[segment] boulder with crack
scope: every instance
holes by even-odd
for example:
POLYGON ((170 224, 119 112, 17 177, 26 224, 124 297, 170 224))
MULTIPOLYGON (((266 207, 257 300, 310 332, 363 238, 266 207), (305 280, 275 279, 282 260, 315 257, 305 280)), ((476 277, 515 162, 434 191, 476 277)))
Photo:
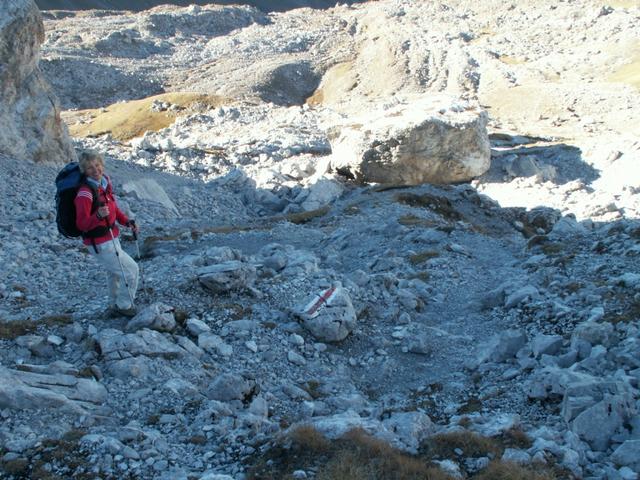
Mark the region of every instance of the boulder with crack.
POLYGON ((424 183, 445 184, 468 181, 484 173, 490 166, 490 146, 486 128, 487 116, 478 106, 450 99, 428 97, 397 105, 386 110, 368 111, 362 118, 354 117, 342 125, 331 128, 329 135, 333 153, 331 167, 339 173, 363 182, 411 185, 424 183))
POLYGON ((164 335, 159 332, 147 329, 143 329, 135 333, 129 334, 125 334, 121 331, 116 329, 107 329, 99 332, 95 338, 101 353, 105 360, 110 361, 115 361, 127 358, 143 355, 149 357, 158 357, 168 359, 183 358, 187 352, 164 335))
POLYGON ((46 374, 12 370, 0 366, 0 408, 21 409, 30 409, 53 408, 69 413, 84 414, 101 405, 107 398, 108 393, 105 387, 96 381, 63 374, 46 374))

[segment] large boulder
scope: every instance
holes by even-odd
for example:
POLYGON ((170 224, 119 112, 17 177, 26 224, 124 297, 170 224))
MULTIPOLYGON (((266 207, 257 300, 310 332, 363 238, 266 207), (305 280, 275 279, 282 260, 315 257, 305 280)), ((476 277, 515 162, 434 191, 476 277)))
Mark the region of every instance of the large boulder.
POLYGON ((572 431, 582 440, 588 443, 593 450, 598 451, 606 451, 609 447, 611 443, 611 439, 613 435, 624 431, 624 426, 636 413, 634 408, 629 399, 622 396, 609 396, 584 411, 577 416, 570 425, 572 431))
POLYGON ((64 163, 75 159, 75 153, 70 142, 67 129, 60 116, 60 110, 56 99, 38 67, 40 45, 44 40, 44 27, 40 12, 33 0, 4 0, 0 12, 0 122, 3 126, 0 130, 0 153, 17 158, 41 162, 64 163))
POLYGON ((447 97, 420 97, 414 101, 408 101, 387 109, 382 108, 351 119, 343 124, 332 128, 328 134, 333 153, 331 167, 346 176, 364 182, 411 185, 424 183, 445 184, 467 181, 484 173, 490 166, 490 145, 486 128, 487 114, 477 106, 447 97))
POLYGON ((250 288, 253 284, 256 278, 256 270, 254 266, 248 263, 236 260, 231 260, 220 264, 203 267, 197 270, 197 277, 201 284, 214 293, 226 293, 233 290, 241 290, 250 288))
POLYGON ((0 366, 0 409, 8 408, 13 409, 36 409, 48 408, 70 413, 84 414, 88 410, 92 410, 106 401, 108 394, 104 386, 97 382, 65 374, 51 374, 37 373, 13 370, 0 366))
POLYGON ((179 216, 179 212, 176 206, 161 186, 154 179, 143 178, 145 179, 132 180, 125 182, 122 186, 122 188, 126 194, 138 200, 148 200, 160 204, 167 210, 176 216, 179 216))
POLYGON ((152 358, 162 358, 170 360, 178 358, 183 358, 188 353, 184 349, 177 345, 168 337, 159 332, 145 328, 134 333, 125 334, 117 329, 106 329, 101 331, 96 334, 95 339, 98 350, 107 362, 119 360, 143 355, 152 358))

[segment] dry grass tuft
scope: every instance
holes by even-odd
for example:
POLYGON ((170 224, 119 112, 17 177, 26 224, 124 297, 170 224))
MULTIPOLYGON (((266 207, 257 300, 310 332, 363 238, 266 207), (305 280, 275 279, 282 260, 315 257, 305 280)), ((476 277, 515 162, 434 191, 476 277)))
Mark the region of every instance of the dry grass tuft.
POLYGON ((532 445, 532 440, 522 429, 514 427, 504 432, 501 439, 505 445, 509 447, 523 449, 529 449, 532 445))
POLYGON ((330 441, 312 426, 299 426, 291 431, 288 436, 296 447, 314 452, 323 452, 328 451, 330 447, 330 441))
POLYGON ((448 458, 455 458, 458 456, 455 452, 456 448, 462 450, 465 457, 478 457, 489 456, 494 457, 502 453, 501 447, 497 441, 491 438, 481 436, 472 432, 450 432, 436 435, 427 440, 425 445, 427 454, 431 457, 448 458))
POLYGON ((187 441, 192 444, 197 445, 206 445, 206 444, 208 440, 206 436, 202 435, 197 435, 190 437, 187 441))
POLYGON ((431 276, 429 272, 425 271, 419 271, 408 276, 409 279, 418 279, 424 282, 428 282, 430 280, 431 276))
POLYGON ((549 256, 553 255, 557 255, 564 251, 566 247, 566 245, 562 243, 558 242, 549 243, 542 245, 541 250, 545 255, 549 256))
POLYGON ((435 258, 440 256, 439 252, 432 250, 428 250, 409 256, 409 262, 413 265, 417 265, 425 262, 430 259, 435 258))
POLYGON ((94 473, 82 473, 90 471, 90 465, 79 448, 78 441, 86 432, 82 430, 70 430, 60 439, 44 439, 33 448, 22 452, 22 458, 6 462, 0 462, 0 478, 32 479, 45 480, 58 480, 72 478, 79 480, 87 480, 96 478, 94 473))
POLYGON ((386 443, 372 437, 362 430, 353 430, 337 440, 328 440, 312 427, 300 427, 291 432, 288 439, 292 443, 289 448, 278 446, 274 447, 258 460, 248 473, 248 478, 252 480, 292 480, 292 472, 297 469, 307 470, 313 467, 317 472, 315 479, 320 480, 368 480, 372 479, 389 480, 453 480, 439 469, 431 467, 422 460, 403 453, 386 443))
POLYGON ((0 325, 0 339, 10 340, 14 340, 15 338, 35 332, 37 328, 37 324, 33 321, 29 320, 22 321, 11 321, 7 322, 3 321, 0 325))
POLYGON ((605 315, 604 321, 615 324, 620 323, 626 323, 638 321, 640 318, 640 300, 637 300, 627 295, 616 295, 616 299, 620 302, 619 307, 610 309, 605 315))
POLYGON ((141 136, 147 131, 156 132, 171 125, 178 117, 199 112, 203 112, 229 102, 218 96, 198 93, 184 92, 172 92, 158 95, 138 100, 117 103, 101 109, 85 110, 77 112, 64 112, 63 117, 68 124, 71 135, 75 137, 89 137, 109 134, 117 140, 124 141, 141 136), (167 103, 173 106, 172 110, 155 111, 151 108, 154 101, 167 103))
POLYGON ((472 396, 465 401, 460 407, 457 412, 459 414, 467 414, 481 411, 483 407, 482 401, 478 397, 472 396))
POLYGON ((433 227, 437 226, 437 223, 431 220, 421 218, 417 216, 409 214, 411 215, 404 215, 398 218, 398 223, 404 226, 412 226, 429 227, 433 227))
POLYGON ((358 83, 358 78, 353 69, 353 62, 350 61, 337 64, 331 67, 324 75, 321 86, 306 100, 307 104, 314 106, 326 103, 332 103, 338 100, 342 95, 356 87, 358 83))
MULTIPOLYGON (((282 218, 294 224, 303 224, 308 222, 315 218, 317 218, 325 215, 330 211, 330 206, 328 205, 317 209, 303 212, 287 214, 282 218)), ((273 220, 278 220, 278 218, 274 218, 273 220)))
POLYGON ((58 326, 63 325, 68 325, 73 323, 73 319, 71 315, 67 314, 62 314, 60 315, 52 315, 46 316, 41 318, 38 323, 50 327, 58 326))
POLYGON ((29 478, 27 477, 29 470, 29 462, 25 459, 20 458, 11 460, 0 463, 0 473, 5 472, 9 477, 13 476, 19 478, 29 478))
POLYGON ((535 236, 531 236, 527 244, 527 249, 531 249, 539 245, 542 245, 549 241, 547 236, 545 235, 533 235, 535 236))
POLYGON ((457 221, 463 219, 462 215, 456 210, 447 198, 426 193, 422 195, 419 195, 411 193, 403 193, 396 195, 396 201, 414 207, 420 207, 427 208, 440 215, 444 218, 451 221, 457 221))
POLYGON ((35 333, 40 326, 54 327, 60 325, 66 325, 72 323, 72 319, 71 315, 52 315, 50 316, 46 316, 37 321, 31 320, 21 320, 5 322, 6 321, 0 321, 0 339, 12 340, 24 335, 35 333))
POLYGON ((341 479, 360 480, 377 479, 400 480, 447 480, 451 478, 439 469, 428 467, 426 463, 416 458, 406 455, 383 441, 373 438, 364 431, 356 429, 346 434, 339 442, 342 446, 338 452, 318 475, 318 480, 337 480, 341 479))

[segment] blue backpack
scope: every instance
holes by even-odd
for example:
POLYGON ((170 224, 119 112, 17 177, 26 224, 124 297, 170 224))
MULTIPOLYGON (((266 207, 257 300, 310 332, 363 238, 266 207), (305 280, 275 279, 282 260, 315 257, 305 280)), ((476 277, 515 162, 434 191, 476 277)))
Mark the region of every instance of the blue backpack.
POLYGON ((93 197, 93 202, 91 212, 95 212, 98 207, 98 192, 94 187, 87 183, 84 175, 80 170, 77 162, 71 162, 66 165, 58 174, 55 181, 56 185, 56 193, 55 197, 56 205, 56 220, 58 231, 64 236, 70 238, 83 236, 91 239, 93 231, 89 232, 83 232, 78 229, 76 225, 76 219, 75 198, 79 188, 84 185, 88 186, 92 189, 93 197))

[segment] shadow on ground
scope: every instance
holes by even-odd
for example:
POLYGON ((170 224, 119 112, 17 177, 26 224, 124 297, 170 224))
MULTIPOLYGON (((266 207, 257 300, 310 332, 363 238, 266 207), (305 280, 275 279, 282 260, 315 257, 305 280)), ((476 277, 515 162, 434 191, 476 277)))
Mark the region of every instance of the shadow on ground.
POLYGON ((122 101, 144 98, 165 92, 160 84, 146 78, 142 72, 132 74, 124 72, 115 67, 98 63, 89 59, 71 58, 57 58, 48 60, 44 59, 40 61, 40 67, 58 97, 63 110, 75 108, 80 109, 96 108, 122 101))
POLYGON ((581 150, 577 147, 561 143, 550 143, 544 139, 524 137, 514 137, 502 135, 490 135, 492 148, 491 157, 491 165, 488 171, 478 179, 483 183, 500 183, 507 182, 520 177, 536 177, 545 182, 551 182, 557 185, 561 185, 574 181, 579 181, 587 185, 600 177, 597 170, 583 160, 581 150))

